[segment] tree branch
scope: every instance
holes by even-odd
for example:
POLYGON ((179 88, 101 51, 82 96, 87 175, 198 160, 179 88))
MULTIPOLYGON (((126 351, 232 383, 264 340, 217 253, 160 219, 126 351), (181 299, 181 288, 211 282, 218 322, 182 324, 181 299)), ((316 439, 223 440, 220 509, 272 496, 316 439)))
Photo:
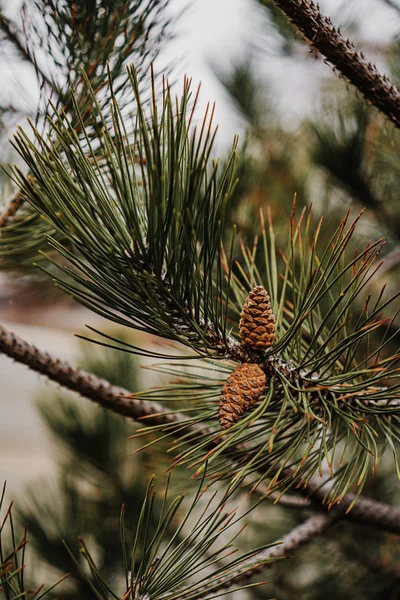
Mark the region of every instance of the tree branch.
POLYGON ((400 6, 393 1, 395 0, 382 0, 383 3, 397 12, 400 13, 400 6))
POLYGON ((27 366, 33 370, 44 375, 54 382, 91 400, 101 406, 126 417, 136 420, 146 417, 146 422, 159 425, 165 423, 169 424, 185 420, 184 415, 169 412, 161 405, 155 402, 131 398, 131 392, 123 388, 111 385, 109 382, 83 370, 74 367, 67 362, 54 357, 30 344, 20 338, 0 325, 0 352, 27 366))
MULTIPOLYGON (((367 498, 358 498, 351 510, 347 513, 355 499, 355 494, 348 492, 340 503, 341 508, 353 522, 355 522, 384 530, 391 533, 400 534, 400 511, 392 506, 367 498)), ((305 494, 309 495, 311 502, 321 508, 325 495, 325 491, 321 488, 317 490, 313 490, 311 486, 304 490, 305 494)))
POLYGON ((313 515, 284 536, 281 543, 273 546, 264 550, 258 554, 250 561, 238 569, 236 573, 233 573, 228 581, 221 579, 220 583, 214 582, 211 588, 204 587, 196 594, 190 597, 193 600, 209 597, 210 593, 230 588, 236 584, 242 584, 255 575, 274 565, 274 559, 278 559, 288 557, 300 547, 320 535, 340 516, 339 511, 335 511, 330 515, 313 515))
POLYGON ((0 29, 4 34, 6 39, 16 48, 22 59, 31 64, 34 68, 36 72, 42 79, 52 90, 58 96, 60 96, 60 90, 56 87, 55 82, 50 79, 38 65, 33 55, 29 51, 27 47, 21 42, 18 30, 12 24, 10 20, 0 13, 0 29))
POLYGON ((381 74, 373 64, 368 61, 361 52, 357 52, 352 42, 342 37, 339 28, 334 27, 331 20, 320 12, 319 7, 310 0, 274 0, 277 5, 303 34, 314 48, 318 50, 333 66, 339 72, 362 93, 366 100, 388 117, 400 129, 400 90, 390 80, 387 76, 381 74))
MULTIPOLYGON (((174 434, 185 435, 185 439, 189 440, 189 435, 207 434, 206 428, 200 424, 185 425, 187 419, 183 414, 170 411, 157 402, 134 398, 128 390, 112 385, 107 381, 83 370, 74 367, 67 362, 56 358, 28 343, 0 325, 0 352, 38 372, 67 389, 73 391, 103 407, 119 414, 137 421, 145 417, 148 425, 170 425, 174 423, 182 423, 182 428, 174 434)), ((400 535, 400 511, 388 505, 365 498, 359 498, 347 517, 349 520, 373 526, 400 535)), ((294 498, 288 497, 288 506, 299 508, 312 508, 326 511, 327 507, 323 504, 325 493, 323 489, 316 490, 309 485, 299 490, 306 498, 299 505, 294 498)), ((341 503, 341 508, 346 509, 351 505, 355 498, 354 494, 348 493, 341 503)), ((211 449, 218 445, 217 441, 210 440, 207 446, 211 449)), ((265 494, 266 490, 260 485, 257 492, 265 494)), ((223 452, 229 459, 232 449, 223 452)), ((283 497, 281 504, 285 504, 283 497)))

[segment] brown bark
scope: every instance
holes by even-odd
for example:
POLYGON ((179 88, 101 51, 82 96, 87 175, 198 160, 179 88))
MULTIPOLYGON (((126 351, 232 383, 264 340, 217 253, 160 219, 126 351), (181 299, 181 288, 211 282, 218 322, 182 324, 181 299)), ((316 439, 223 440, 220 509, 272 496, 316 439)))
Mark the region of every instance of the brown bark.
POLYGON ((321 53, 333 67, 362 93, 365 99, 389 118, 396 126, 400 128, 400 90, 390 80, 386 75, 380 73, 376 67, 366 59, 362 52, 357 52, 352 42, 341 35, 340 29, 334 26, 330 18, 323 15, 318 6, 310 0, 274 0, 276 4, 286 15, 301 33, 305 36, 309 43, 321 53))

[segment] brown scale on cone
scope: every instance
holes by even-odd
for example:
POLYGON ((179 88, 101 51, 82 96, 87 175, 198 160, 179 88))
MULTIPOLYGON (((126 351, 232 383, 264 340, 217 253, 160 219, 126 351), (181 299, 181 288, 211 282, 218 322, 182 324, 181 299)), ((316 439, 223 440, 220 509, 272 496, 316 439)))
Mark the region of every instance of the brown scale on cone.
POLYGON ((222 429, 227 429, 237 422, 242 415, 256 402, 265 389, 266 385, 266 375, 257 364, 244 363, 235 369, 227 379, 223 387, 220 398, 219 409, 219 421, 222 429))
POLYGON ((242 344, 252 350, 259 351, 263 351, 274 343, 276 336, 276 325, 274 316, 271 307, 269 295, 263 286, 259 285, 252 290, 246 299, 241 315, 239 327, 242 344))

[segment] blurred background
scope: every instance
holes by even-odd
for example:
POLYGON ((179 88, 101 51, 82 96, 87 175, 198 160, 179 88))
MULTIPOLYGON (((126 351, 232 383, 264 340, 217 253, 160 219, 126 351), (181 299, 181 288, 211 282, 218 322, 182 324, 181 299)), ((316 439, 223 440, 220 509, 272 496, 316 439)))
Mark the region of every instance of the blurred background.
MULTIPOLYGON (((123 22, 96 29, 110 3, 93 0, 55 3, 39 0, 24 4, 15 0, 0 1, 0 163, 21 163, 9 140, 18 126, 26 127, 26 116, 44 128, 47 98, 63 103, 63 93, 70 85, 80 87, 80 67, 91 70, 101 83, 107 58, 118 78, 131 60, 140 65, 141 83, 146 94, 151 60, 159 77, 165 72, 178 93, 185 74, 193 79, 194 89, 200 82, 199 119, 208 102, 216 102, 215 123, 220 124, 215 153, 225 157, 235 134, 240 134, 240 181, 229 209, 229 224, 237 223, 245 242, 251 244, 258 231, 258 210, 269 205, 280 236, 285 234, 294 193, 300 206, 313 204, 315 219, 324 214, 327 239, 349 208, 353 216, 366 206, 367 212, 354 244, 360 246, 383 235, 387 240, 384 265, 374 284, 376 290, 386 280, 388 294, 397 292, 400 264, 400 205, 399 132, 375 110, 371 108, 306 45, 271 0, 179 0, 154 2, 143 26, 140 15, 147 2, 115 2, 115 10, 129 6, 123 22), (123 34, 131 27, 138 41, 122 52, 123 34), (114 27, 114 47, 106 46, 108 28, 114 27)), ((21 522, 28 521, 35 551, 36 576, 69 570, 60 540, 63 536, 73 547, 78 534, 95 542, 102 566, 112 574, 118 566, 112 540, 122 502, 131 507, 132 523, 145 487, 140 470, 164 472, 162 448, 145 455, 133 455, 135 444, 127 440, 135 426, 86 404, 46 383, 36 374, 0 355, 0 480, 7 479, 9 497, 18 497, 21 522)), ((73 336, 84 331, 85 323, 107 329, 102 320, 69 300, 32 264, 41 263, 43 225, 23 206, 0 231, 0 320, 6 327, 42 348, 134 391, 149 386, 149 376, 138 360, 121 353, 108 354, 73 336)), ((328 537, 310 545, 296 559, 290 570, 276 566, 268 592, 253 590, 242 598, 378 598, 400 598, 400 556, 396 542, 388 536, 362 532, 338 524, 328 537), (321 547, 331 560, 321 561, 321 547)), ((400 83, 400 0, 319 0, 320 8, 396 85, 400 83)), ((273 506, 268 513, 258 512, 246 540, 250 547, 259 538, 275 540, 304 516, 273 506)), ((397 501, 396 475, 384 467, 381 477, 375 479, 368 492, 378 498, 397 501)), ((79 598, 92 596, 76 572, 64 597, 79 598)), ((0 170, 0 197, 3 202, 14 192, 11 180, 0 170)), ((137 345, 159 343, 136 333, 132 335, 137 345)), ((129 111, 129 98, 121 97, 129 111)))

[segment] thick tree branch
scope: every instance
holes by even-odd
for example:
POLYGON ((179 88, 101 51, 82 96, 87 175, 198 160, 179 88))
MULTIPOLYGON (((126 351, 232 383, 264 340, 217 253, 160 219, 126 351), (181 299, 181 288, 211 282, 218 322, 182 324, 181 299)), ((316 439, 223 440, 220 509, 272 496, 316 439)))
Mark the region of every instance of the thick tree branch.
MULTIPOLYGON (((359 497, 347 516, 354 522, 382 529, 396 534, 400 534, 400 511, 395 508, 368 498, 363 498, 359 497)), ((321 507, 324 500, 325 492, 323 489, 313 490, 310 486, 303 492, 309 496, 311 500, 316 506, 321 507)), ((348 492, 339 505, 343 511, 347 511, 355 499, 355 495, 348 492)))
MULTIPOLYGON (((187 419, 183 414, 171 412, 159 403, 132 397, 129 391, 111 384, 107 381, 85 371, 75 368, 66 361, 58 359, 26 342, 0 325, 0 352, 38 372, 67 389, 73 391, 103 407, 136 421, 146 417, 146 423, 150 425, 169 425, 175 423, 182 423, 182 428, 174 433, 184 435, 187 441, 190 434, 196 435, 200 432, 206 435, 207 429, 200 424, 185 425, 187 419)), ((400 535, 400 511, 388 505, 365 498, 359 498, 347 517, 349 520, 366 524, 400 535)), ((295 504, 297 508, 316 508, 327 511, 327 507, 323 503, 325 493, 323 489, 315 490, 311 485, 300 490, 307 498, 301 502, 300 507, 294 498, 288 498, 288 506, 295 504)), ((349 493, 341 502, 341 509, 347 509, 354 500, 354 495, 349 493)), ((217 445, 217 441, 210 440, 209 445, 211 449, 217 445)), ((262 494, 266 491, 259 485, 258 492, 262 494)), ((229 449, 225 453, 229 458, 229 449)), ((282 498, 282 505, 286 504, 282 498)))
POLYGON ((0 352, 27 366, 33 370, 44 375, 54 382, 91 400, 97 404, 121 415, 136 420, 146 416, 146 423, 157 424, 172 423, 186 420, 183 415, 169 412, 161 405, 155 402, 130 398, 131 392, 125 389, 112 385, 107 381, 85 371, 75 368, 66 361, 58 359, 26 342, 0 325, 0 352))
POLYGON ((391 82, 387 76, 381 74, 373 64, 368 61, 361 52, 357 52, 353 44, 342 36, 339 28, 334 27, 330 19, 321 14, 318 6, 310 0, 274 0, 277 5, 303 34, 314 48, 318 50, 333 66, 339 72, 362 93, 366 100, 388 117, 400 129, 400 90, 391 82))

